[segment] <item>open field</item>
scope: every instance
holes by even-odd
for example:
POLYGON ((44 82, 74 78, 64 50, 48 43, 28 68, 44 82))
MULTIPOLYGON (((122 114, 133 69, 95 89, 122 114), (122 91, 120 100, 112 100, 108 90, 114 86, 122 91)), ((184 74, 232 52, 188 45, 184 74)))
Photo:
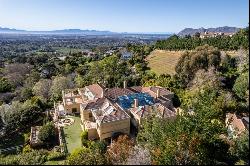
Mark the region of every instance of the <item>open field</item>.
POLYGON ((74 48, 60 47, 55 47, 53 48, 57 51, 56 52, 64 54, 68 54, 71 50, 71 53, 77 53, 82 51, 82 49, 74 48))
POLYGON ((77 148, 81 147, 81 140, 80 135, 82 131, 80 124, 80 117, 73 117, 74 121, 75 120, 73 124, 69 126, 65 126, 64 128, 64 132, 66 141, 67 148, 69 153, 72 153, 73 150, 77 148))
POLYGON ((154 70, 154 72, 159 75, 162 74, 168 74, 173 75, 175 72, 175 67, 177 63, 179 58, 182 54, 185 51, 172 51, 158 50, 154 50, 147 58, 148 63, 149 61, 149 66, 153 72, 154 70))
MULTIPOLYGON (((178 60, 184 51, 175 51, 159 50, 155 50, 151 52, 151 53, 147 58, 148 63, 149 61, 149 65, 148 65, 151 69, 152 71, 159 75, 162 74, 168 74, 173 75, 175 72, 175 67, 178 62, 178 60)), ((235 56, 237 55, 237 51, 226 51, 224 52, 231 56, 235 56)))

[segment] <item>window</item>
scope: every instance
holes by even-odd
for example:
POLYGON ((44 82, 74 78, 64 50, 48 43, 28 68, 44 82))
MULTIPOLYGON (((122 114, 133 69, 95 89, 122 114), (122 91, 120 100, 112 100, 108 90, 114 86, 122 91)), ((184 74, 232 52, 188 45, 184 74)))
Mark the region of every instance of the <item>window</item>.
POLYGON ((76 113, 77 112, 77 108, 72 108, 72 113, 76 113))

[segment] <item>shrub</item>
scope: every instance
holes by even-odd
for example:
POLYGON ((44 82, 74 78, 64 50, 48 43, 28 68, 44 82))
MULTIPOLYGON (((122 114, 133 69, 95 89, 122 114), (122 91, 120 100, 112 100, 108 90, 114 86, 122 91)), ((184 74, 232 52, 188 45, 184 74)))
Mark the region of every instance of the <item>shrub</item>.
POLYGON ((26 145, 25 147, 24 145, 22 152, 24 153, 28 153, 32 151, 31 147, 29 146, 31 145, 26 145))
POLYGON ((69 165, 102 165, 107 164, 105 156, 99 151, 95 149, 84 148, 80 148, 73 151, 67 159, 68 159, 67 161, 69 165))
POLYGON ((249 77, 248 72, 241 74, 236 80, 234 86, 233 85, 233 90, 238 97, 242 99, 246 98, 246 95, 249 88, 249 77))
POLYGON ((54 126, 52 122, 48 123, 43 126, 42 127, 39 132, 38 136, 39 140, 48 145, 48 144, 52 144, 50 143, 55 139, 55 135, 56 135, 54 126))
POLYGON ((39 150, 40 151, 34 150, 33 150, 30 152, 24 153, 16 155, 9 155, 5 157, 1 156, 0 157, 0 165, 39 165, 43 164, 46 160, 47 151, 39 150))
POLYGON ((88 147, 89 145, 88 136, 88 132, 86 130, 81 133, 81 138, 82 146, 88 147))
POLYGON ((65 154, 63 153, 57 152, 53 152, 51 153, 47 156, 47 160, 49 161, 60 160, 65 158, 65 154))
POLYGON ((6 78, 0 78, 0 93, 9 92, 12 90, 12 86, 8 81, 6 78))
POLYGON ((87 130, 83 131, 81 134, 81 138, 84 139, 88 139, 88 134, 87 130))
POLYGON ((33 151, 19 155, 18 156, 18 164, 21 165, 39 165, 43 164, 46 160, 47 151, 46 153, 46 151, 38 150, 40 151, 33 150, 33 151))
POLYGON ((9 155, 5 157, 4 156, 0 156, 0 165, 18 165, 18 159, 16 155, 9 155))
POLYGON ((29 142, 30 138, 30 133, 25 133, 24 136, 25 143, 29 142))

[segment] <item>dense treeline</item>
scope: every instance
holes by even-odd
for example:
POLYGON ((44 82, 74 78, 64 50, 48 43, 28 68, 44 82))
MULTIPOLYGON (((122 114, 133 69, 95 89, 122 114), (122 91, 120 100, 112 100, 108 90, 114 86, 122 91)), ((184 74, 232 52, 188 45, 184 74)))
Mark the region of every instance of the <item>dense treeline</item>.
POLYGON ((172 50, 192 50, 199 46, 201 46, 207 44, 216 47, 221 50, 237 50, 241 48, 242 47, 246 49, 250 48, 249 47, 248 38, 249 31, 249 27, 242 29, 231 37, 229 36, 222 36, 206 38, 202 39, 199 37, 195 36, 193 37, 189 36, 183 37, 183 38, 176 35, 174 35, 165 40, 157 41, 155 45, 156 50, 157 49, 172 50))
POLYGON ((176 96, 174 104, 180 106, 182 112, 182 116, 177 116, 177 119, 173 121, 166 121, 153 116, 146 121, 139 133, 137 137, 138 144, 149 149, 151 156, 151 162, 158 165, 165 164, 175 165, 192 164, 190 165, 209 164, 246 164, 250 162, 247 157, 249 154, 249 136, 248 132, 243 133, 242 135, 235 139, 228 137, 225 123, 226 113, 235 113, 242 116, 249 116, 249 58, 249 54, 247 50, 239 50, 236 56, 232 57, 228 55, 223 54, 217 49, 211 46, 205 45, 198 47, 194 50, 184 53, 176 66, 176 73, 174 76, 166 75, 160 75, 146 82, 144 85, 159 85, 170 89, 175 92, 176 96))
POLYGON ((117 52, 113 55, 105 58, 93 61, 88 61, 79 65, 75 70, 77 74, 75 80, 77 87, 83 87, 87 85, 92 84, 97 82, 106 86, 107 87, 121 87, 124 80, 128 80, 128 85, 130 86, 143 84, 143 82, 151 75, 148 72, 147 62, 145 61, 145 57, 150 53, 152 48, 148 46, 144 45, 133 45, 129 44, 127 47, 128 50, 132 52, 133 56, 129 60, 125 60, 121 59, 121 54, 117 52))

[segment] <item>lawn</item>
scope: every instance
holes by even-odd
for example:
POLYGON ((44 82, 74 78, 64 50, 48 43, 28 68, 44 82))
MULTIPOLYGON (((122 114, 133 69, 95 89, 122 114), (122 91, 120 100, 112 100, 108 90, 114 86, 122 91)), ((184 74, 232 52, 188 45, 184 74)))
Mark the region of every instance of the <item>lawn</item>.
POLYGON ((173 51, 157 50, 153 50, 150 55, 147 58, 148 63, 149 61, 149 65, 148 65, 151 69, 152 71, 159 75, 162 74, 168 74, 173 75, 175 72, 175 67, 177 63, 179 58, 182 54, 185 51, 173 51))
POLYGON ((82 131, 80 124, 81 120, 80 121, 80 117, 71 117, 76 121, 71 125, 69 126, 65 126, 64 128, 64 132, 67 148, 69 153, 70 153, 75 149, 81 147, 81 142, 80 135, 82 131))

